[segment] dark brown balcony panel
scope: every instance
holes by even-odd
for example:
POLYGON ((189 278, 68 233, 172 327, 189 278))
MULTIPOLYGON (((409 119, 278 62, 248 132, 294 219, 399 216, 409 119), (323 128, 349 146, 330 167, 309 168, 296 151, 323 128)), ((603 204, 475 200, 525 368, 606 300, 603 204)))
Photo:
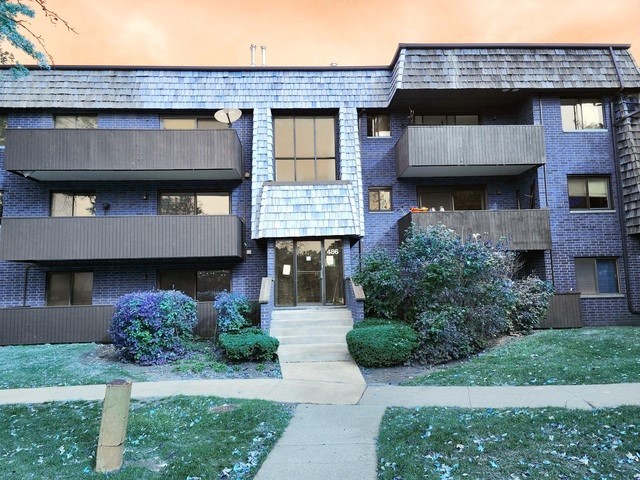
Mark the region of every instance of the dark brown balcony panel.
POLYGON ((243 223, 236 215, 198 216, 189 216, 132 216, 3 218, 0 239, 0 258, 5 260, 37 262, 79 260, 179 259, 220 257, 233 258, 243 258, 243 223))
POLYGON ((242 178, 241 145, 235 130, 118 130, 96 129, 18 129, 6 131, 6 169, 34 179, 43 181, 76 180, 237 180, 242 178))
POLYGON ((474 234, 479 234, 481 239, 503 244, 507 250, 547 250, 551 248, 550 222, 549 210, 543 209, 532 209, 530 210, 495 210, 428 212, 410 213, 399 220, 399 229, 400 241, 404 241, 405 233, 412 222, 421 227, 443 225, 456 231, 465 241, 474 234))
MULTIPOLYGON (((111 341, 108 331, 114 309, 114 305, 88 305, 84 306, 15 307, 0 308, 0 345, 21 345, 47 343, 76 343, 95 342, 106 343, 111 341)), ((195 329, 196 335, 203 337, 211 337, 215 335, 215 328, 217 320, 217 314, 212 302, 197 302, 197 313, 198 323, 195 329)))
POLYGON ((545 164, 544 127, 531 125, 511 125, 501 126, 482 125, 478 126, 408 126, 396 146, 397 178, 458 176, 517 175, 533 167, 545 164))

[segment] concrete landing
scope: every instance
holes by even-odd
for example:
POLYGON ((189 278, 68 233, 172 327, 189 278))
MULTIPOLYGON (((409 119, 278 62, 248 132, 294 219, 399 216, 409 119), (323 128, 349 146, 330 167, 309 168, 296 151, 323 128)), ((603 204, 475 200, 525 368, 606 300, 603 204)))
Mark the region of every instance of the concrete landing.
POLYGON ((377 458, 376 447, 378 430, 385 408, 377 406, 324 406, 298 405, 291 422, 257 474, 255 480, 303 479, 308 480, 373 480, 377 478, 377 458))

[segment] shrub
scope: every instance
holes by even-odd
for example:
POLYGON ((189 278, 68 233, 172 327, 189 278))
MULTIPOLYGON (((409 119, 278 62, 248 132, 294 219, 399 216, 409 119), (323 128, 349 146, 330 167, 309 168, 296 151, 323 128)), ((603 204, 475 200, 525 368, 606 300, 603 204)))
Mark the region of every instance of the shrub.
POLYGON ((410 358, 412 352, 418 344, 417 334, 409 325, 395 324, 388 324, 359 328, 349 331, 346 337, 349 352, 357 364, 367 367, 381 367, 397 365, 404 363, 410 358))
POLYGON ((116 302, 114 315, 111 320, 109 331, 113 343, 121 357, 128 361, 143 365, 162 364, 186 356, 185 342, 193 337, 192 333, 197 323, 196 304, 194 300, 181 292, 175 291, 147 291, 124 295, 116 302))
POLYGON ((486 347, 491 338, 511 330, 529 330, 545 314, 548 297, 548 284, 534 278, 519 282, 511 280, 515 271, 515 256, 498 246, 472 238, 465 243, 454 231, 442 226, 421 227, 411 226, 395 257, 375 252, 364 256, 358 279, 363 284, 371 308, 369 312, 382 318, 398 318, 414 326, 419 338, 420 346, 415 352, 414 359, 423 363, 435 363, 467 356, 486 347), (376 278, 383 278, 383 283, 375 285, 376 278))
POLYGON ((257 360, 269 360, 273 359, 279 346, 279 341, 275 338, 268 335, 258 329, 249 329, 234 333, 224 333, 220 335, 219 344, 228 359, 232 361, 257 360))
POLYGON ((511 332, 520 331, 527 333, 540 324, 540 321, 546 316, 550 299, 553 294, 553 286, 548 282, 543 281, 538 278, 530 276, 522 280, 514 282, 512 293, 512 301, 509 312, 509 329, 511 332))
POLYGON ((218 315, 218 319, 217 324, 219 333, 238 332, 244 327, 248 326, 251 322, 247 319, 247 315, 251 313, 252 309, 251 305, 247 297, 241 294, 227 292, 224 291, 216 295, 214 306, 218 315))
POLYGON ((372 251, 363 257, 360 271, 354 277, 354 282, 361 285, 366 292, 365 309, 366 313, 373 316, 391 319, 396 317, 403 297, 403 293, 400 278, 400 273, 390 254, 385 250, 378 249, 372 251))
POLYGON ((405 325, 401 322, 399 320, 395 320, 383 318, 370 317, 355 323, 353 327, 354 329, 365 328, 374 326, 389 325, 405 325))

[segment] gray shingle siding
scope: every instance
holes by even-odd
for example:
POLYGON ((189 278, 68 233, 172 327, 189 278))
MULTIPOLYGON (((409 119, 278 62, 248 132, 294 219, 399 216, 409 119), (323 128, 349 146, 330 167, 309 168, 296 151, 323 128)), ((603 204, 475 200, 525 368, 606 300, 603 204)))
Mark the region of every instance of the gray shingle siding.
MULTIPOLYGON (((403 73, 395 78, 395 89, 501 89, 505 88, 534 89, 550 89, 619 88, 620 84, 610 52, 604 48, 583 49, 561 48, 450 48, 444 49, 417 48, 400 50, 397 62, 403 66, 395 68, 403 73)), ((629 52, 622 49, 613 49, 622 76, 627 88, 640 88, 640 74, 629 52)))

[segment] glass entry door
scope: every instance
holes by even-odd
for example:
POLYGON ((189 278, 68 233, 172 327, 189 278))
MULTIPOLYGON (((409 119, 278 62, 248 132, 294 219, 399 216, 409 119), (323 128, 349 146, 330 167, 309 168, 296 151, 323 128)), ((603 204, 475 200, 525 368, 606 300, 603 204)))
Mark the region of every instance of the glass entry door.
POLYGON ((276 264, 276 306, 319 305, 344 305, 343 256, 342 243, 341 239, 325 239, 321 240, 277 240, 275 256, 276 264))

